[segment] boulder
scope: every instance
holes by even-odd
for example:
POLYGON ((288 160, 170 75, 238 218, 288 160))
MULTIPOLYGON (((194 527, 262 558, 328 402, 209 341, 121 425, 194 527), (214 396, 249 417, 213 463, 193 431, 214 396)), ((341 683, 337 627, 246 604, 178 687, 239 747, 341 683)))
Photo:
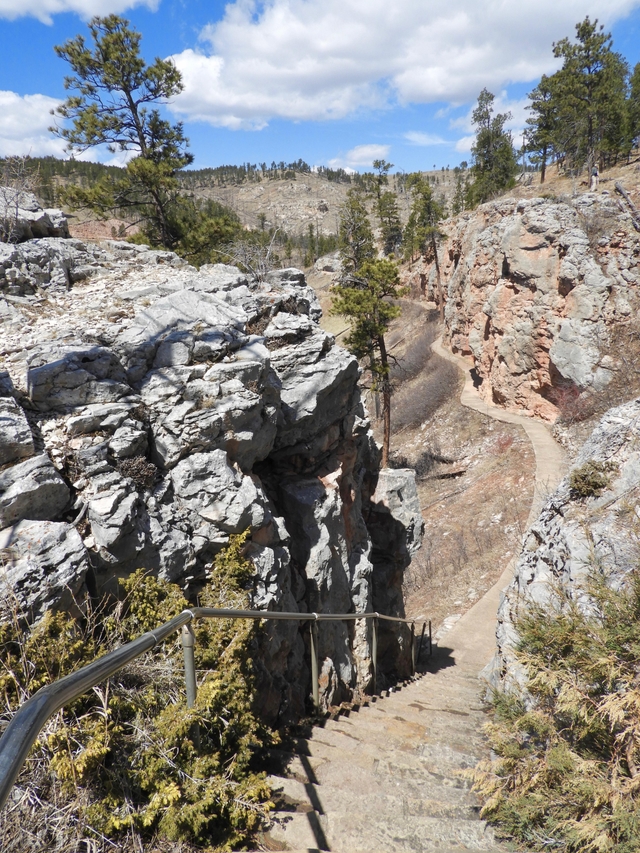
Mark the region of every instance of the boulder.
POLYGON ((326 435, 328 429, 336 420, 336 413, 349 413, 360 400, 357 382, 360 373, 357 358, 333 345, 333 338, 316 327, 312 334, 307 336, 300 343, 284 346, 272 352, 271 363, 282 385, 281 393, 283 422, 278 431, 276 449, 307 442, 317 436, 326 435))
POLYGON ((70 496, 69 489, 47 455, 42 454, 12 466, 0 472, 0 529, 15 524, 24 519, 41 520, 54 519, 61 514, 68 504, 70 496))
POLYGON ((0 549, 4 555, 2 579, 5 586, 4 605, 9 608, 13 607, 11 599, 15 599, 21 613, 31 621, 35 621, 51 608, 62 609, 75 612, 82 609, 85 591, 84 584, 89 565, 88 556, 80 535, 71 525, 49 521, 32 521, 24 520, 16 525, 0 531, 0 549))
MULTIPOLYGON (((385 615, 401 617, 405 616, 402 588, 405 571, 411 561, 411 557, 421 545, 424 527, 416 486, 415 473, 412 469, 387 469, 380 470, 376 488, 367 507, 365 516, 372 543, 371 554, 372 570, 372 597, 374 610, 385 615)), ((378 650, 381 668, 393 671, 406 678, 411 672, 410 635, 407 625, 382 621, 380 625, 378 650)))
POLYGON ((69 237, 67 220, 62 211, 56 209, 46 210, 42 208, 34 194, 4 186, 0 190, 0 234, 4 242, 19 243, 36 238, 55 237, 69 237))
POLYGON ((53 343, 34 348, 29 358, 28 383, 29 397, 34 406, 41 411, 70 408, 95 403, 115 402, 131 393, 131 389, 126 383, 126 374, 117 356, 109 348, 76 344, 59 344, 53 343))
POLYGON ((295 286, 306 287, 306 281, 304 273, 300 270, 295 268, 287 268, 274 270, 267 273, 266 279, 269 284, 286 284, 295 286))
POLYGON ((207 453, 195 453, 178 463, 171 472, 171 479, 178 504, 187 509, 194 528, 193 543, 197 551, 205 550, 212 543, 220 545, 228 541, 228 533, 241 533, 248 527, 255 531, 261 528, 270 520, 265 506, 266 498, 251 477, 244 475, 229 465, 227 455, 223 450, 215 450, 207 453))
POLYGON ((146 543, 146 512, 135 487, 131 480, 114 471, 94 475, 91 485, 92 494, 88 494, 88 518, 93 539, 92 546, 96 548, 102 560, 107 564, 123 563, 128 561, 141 552, 146 543))
POLYGON ((32 456, 35 452, 32 433, 23 411, 13 398, 0 397, 0 467, 12 462, 32 456))
MULTIPOLYGON (((406 507, 402 517, 413 529, 395 536, 399 554, 374 556, 365 516, 377 520, 368 498, 380 462, 358 388, 358 361, 318 327, 319 302, 299 270, 277 271, 262 282, 226 265, 210 265, 198 271, 171 254, 115 241, 96 247, 49 237, 10 247, 5 266, 0 246, 0 291, 17 311, 3 322, 3 345, 7 354, 0 381, 3 399, 23 395, 31 399, 30 425, 47 454, 20 462, 19 453, 33 453, 22 414, 13 401, 0 404, 0 412, 10 416, 12 436, 3 442, 10 467, 2 472, 4 523, 11 524, 28 514, 51 520, 71 503, 82 540, 70 562, 75 572, 68 588, 81 591, 86 562, 91 561, 91 591, 116 593, 116 580, 141 567, 177 583, 193 598, 211 569, 212 560, 233 534, 249 530, 246 553, 256 567, 249 593, 255 608, 304 612, 312 608, 347 612, 371 610, 377 571, 387 588, 385 603, 401 610, 402 569, 415 539, 416 522, 406 507), (48 461, 49 456, 69 474, 71 490, 48 461), (398 571, 388 572, 385 559, 398 571)), ((256 670, 261 711, 270 722, 293 721, 304 713, 310 687, 305 647, 308 623, 268 624, 256 644, 256 670)), ((361 622, 321 626, 324 704, 350 699, 371 682, 370 628, 361 622)), ((406 650, 395 642, 383 654, 388 671, 401 672, 406 650)), ((46 603, 70 602, 70 595, 52 584, 46 603)), ((400 519, 400 495, 408 504, 408 485, 399 484, 393 510, 400 519)))

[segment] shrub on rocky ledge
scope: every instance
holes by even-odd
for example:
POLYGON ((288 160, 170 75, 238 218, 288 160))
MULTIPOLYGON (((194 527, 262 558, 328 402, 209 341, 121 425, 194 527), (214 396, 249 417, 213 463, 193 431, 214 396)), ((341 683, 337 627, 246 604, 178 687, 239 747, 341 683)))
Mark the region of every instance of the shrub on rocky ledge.
POLYGON ((569 484, 572 491, 577 497, 599 497, 602 492, 610 485, 610 474, 614 471, 616 466, 609 463, 598 462, 594 460, 589 460, 581 466, 570 472, 569 479, 569 484))
POLYGON ((612 589, 601 575, 593 575, 584 588, 571 596, 558 590, 552 606, 531 605, 518 621, 519 644, 516 655, 527 672, 527 699, 503 693, 494 696, 495 719, 487 728, 495 759, 483 762, 474 772, 475 788, 485 800, 482 816, 496 824, 501 833, 536 850, 560 850, 569 853, 631 853, 637 851, 640 832, 640 569, 630 572, 622 589, 612 589))
MULTIPOLYGON (((178 637, 169 640, 60 712, 45 728, 17 784, 13 802, 0 819, 0 845, 4 851, 81 849, 82 842, 93 851, 142 849, 164 840, 185 842, 185 849, 237 849, 268 813, 270 792, 262 774, 254 770, 256 749, 274 738, 253 715, 253 676, 249 648, 254 630, 253 622, 209 619, 196 624, 196 663, 200 683, 196 706, 186 709, 183 668, 178 637), (29 826, 28 837, 20 827, 29 826)), ((115 647, 168 620, 188 605, 177 586, 156 579, 140 570, 123 582, 125 597, 115 609, 100 608, 81 623, 64 613, 50 613, 30 632, 23 630, 17 618, 0 625, 0 687, 6 719, 37 688, 74 670, 115 647)), ((245 584, 254 568, 243 555, 244 536, 233 537, 214 565, 211 580, 201 594, 200 603, 205 606, 247 607, 245 584)))

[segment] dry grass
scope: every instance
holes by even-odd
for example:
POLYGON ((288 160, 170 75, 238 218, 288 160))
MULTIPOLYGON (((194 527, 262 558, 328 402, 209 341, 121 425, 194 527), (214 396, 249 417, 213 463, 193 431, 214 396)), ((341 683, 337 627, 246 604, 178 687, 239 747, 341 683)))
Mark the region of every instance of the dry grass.
MULTIPOLYGON (((408 615, 430 619, 436 629, 448 615, 464 612, 496 582, 510 559, 518 552, 533 493, 535 461, 530 443, 520 427, 498 423, 460 405, 458 398, 462 378, 454 365, 432 354, 430 348, 439 331, 434 314, 422 305, 403 300, 403 314, 390 330, 390 348, 398 360, 393 370, 395 390, 392 400, 392 465, 413 467, 417 471, 418 491, 426 527, 424 543, 406 573, 404 595, 408 615)), ((381 423, 374 420, 374 432, 380 440, 381 423)))
POLYGON ((418 458, 423 448, 438 447, 444 456, 457 459, 455 465, 439 462, 417 483, 425 524, 424 544, 405 575, 405 601, 408 614, 431 619, 436 629, 447 616, 463 613, 497 581, 509 560, 518 552, 531 501, 535 462, 530 444, 520 427, 496 423, 471 410, 462 408, 455 398, 442 407, 425 429, 402 434, 402 445, 409 458, 418 458), (454 478, 444 476, 453 468, 463 472, 454 478))

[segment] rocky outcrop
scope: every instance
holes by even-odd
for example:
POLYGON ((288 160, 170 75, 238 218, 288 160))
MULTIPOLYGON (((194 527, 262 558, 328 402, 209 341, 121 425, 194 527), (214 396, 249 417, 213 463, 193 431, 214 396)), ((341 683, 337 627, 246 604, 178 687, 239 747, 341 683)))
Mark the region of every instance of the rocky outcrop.
MULTIPOLYGON (((32 294, 26 285, 10 304, 14 312, 3 323, 0 414, 7 422, 6 438, 0 440, 5 469, 0 471, 0 519, 8 560, 5 576, 19 606, 33 619, 53 605, 82 607, 87 597, 115 590, 116 580, 141 566, 183 586, 190 596, 198 592, 214 557, 234 533, 250 529, 249 555, 256 569, 252 593, 254 607, 303 612, 350 612, 377 609, 402 615, 401 576, 421 538, 421 519, 411 472, 378 472, 379 456, 360 397, 358 362, 318 326, 320 310, 314 293, 299 270, 276 270, 263 282, 252 280, 232 266, 208 265, 197 271, 172 254, 114 242, 95 248, 74 241, 44 240, 22 245, 34 256, 53 249, 57 258, 71 258, 69 276, 32 294), (91 268, 91 275, 73 277, 79 267, 91 268)), ((292 718, 303 712, 310 679, 306 651, 308 625, 267 623, 259 657, 262 713, 270 720, 292 718)), ((322 623, 319 628, 326 704, 347 698, 370 683, 369 634, 365 624, 322 623)), ((385 664, 389 673, 406 670, 409 655, 401 630, 394 631, 385 664)))
POLYGON ((10 187, 0 186, 0 233, 5 241, 15 243, 19 243, 36 238, 55 237, 69 237, 69 232, 67 220, 62 211, 55 209, 43 209, 37 199, 32 193, 10 187))
POLYGON ((472 358, 480 392, 487 402, 503 405, 554 421, 565 400, 586 391, 598 391, 606 387, 618 365, 619 354, 611 351, 611 329, 631 315, 637 300, 640 236, 633 229, 630 215, 624 212, 606 191, 599 195, 588 193, 565 201, 536 198, 528 200, 503 199, 483 205, 444 224, 447 237, 439 251, 441 288, 434 259, 422 260, 411 271, 414 281, 428 299, 445 301, 445 337, 453 351, 472 358))
POLYGON ((546 502, 538 518, 525 536, 522 550, 515 567, 514 579, 503 595, 498 616, 497 637, 498 653, 487 673, 494 687, 511 688, 523 684, 523 675, 514 658, 513 649, 517 641, 516 623, 519 610, 531 601, 543 605, 552 601, 556 588, 561 588, 588 609, 589 603, 582 589, 588 573, 596 571, 605 575, 615 587, 629 571, 638 565, 638 534, 640 514, 640 455, 637 450, 640 433, 640 399, 610 410, 602 419, 576 458, 572 470, 546 502), (591 496, 580 496, 571 486, 572 472, 585 470, 584 465, 598 462, 608 485, 591 496))

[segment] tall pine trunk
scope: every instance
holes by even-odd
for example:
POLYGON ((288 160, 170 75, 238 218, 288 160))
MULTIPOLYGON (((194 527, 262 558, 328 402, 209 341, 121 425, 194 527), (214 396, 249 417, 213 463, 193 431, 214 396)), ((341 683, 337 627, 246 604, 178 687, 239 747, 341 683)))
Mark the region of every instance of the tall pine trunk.
POLYGON ((391 384, 389 374, 389 365, 385 341, 383 335, 379 339, 379 347, 382 378, 383 420, 383 439, 381 467, 386 469, 388 466, 390 449, 391 417, 391 384))

